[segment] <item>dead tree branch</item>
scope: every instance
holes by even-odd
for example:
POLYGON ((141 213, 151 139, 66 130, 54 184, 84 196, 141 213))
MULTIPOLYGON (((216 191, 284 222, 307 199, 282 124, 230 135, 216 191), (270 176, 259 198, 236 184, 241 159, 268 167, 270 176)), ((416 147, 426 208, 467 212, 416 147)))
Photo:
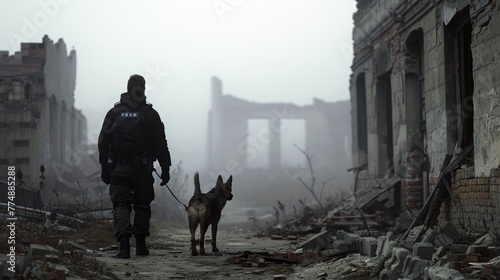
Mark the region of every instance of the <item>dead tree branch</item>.
POLYGON ((306 157, 311 175, 312 180, 310 185, 306 184, 302 178, 298 177, 298 179, 303 185, 312 195, 317 202, 323 213, 324 211, 324 207, 321 201, 321 196, 319 199, 317 196, 314 190, 316 178, 315 179, 314 171, 312 165, 312 155, 308 154, 305 150, 300 148, 295 144, 293 145, 306 157))

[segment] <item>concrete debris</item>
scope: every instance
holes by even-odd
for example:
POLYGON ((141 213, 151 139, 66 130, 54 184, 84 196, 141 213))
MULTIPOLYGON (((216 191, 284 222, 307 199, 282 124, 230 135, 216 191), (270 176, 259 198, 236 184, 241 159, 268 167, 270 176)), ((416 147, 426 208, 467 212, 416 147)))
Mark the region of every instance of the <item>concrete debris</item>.
MULTIPOLYGON (((421 221, 414 222, 412 227, 408 223, 407 228, 396 228, 392 222, 376 211, 370 212, 364 211, 383 204, 376 204, 377 198, 391 198, 380 194, 399 187, 398 181, 392 181, 385 184, 379 193, 371 192, 368 199, 361 192, 349 199, 323 217, 311 217, 304 223, 300 224, 301 228, 315 229, 319 232, 305 231, 300 234, 295 230, 296 235, 315 234, 305 236, 307 240, 298 243, 296 253, 297 262, 292 262, 291 253, 262 256, 266 261, 260 261, 260 266, 266 266, 281 258, 289 261, 285 264, 298 264, 310 267, 319 262, 330 263, 334 266, 336 262, 354 254, 365 256, 371 264, 363 272, 366 279, 418 279, 433 280, 456 279, 498 279, 491 275, 500 275, 500 243, 496 235, 491 233, 484 234, 475 240, 462 232, 449 222, 443 222, 440 227, 430 227, 425 217, 420 214, 421 221), (359 206, 364 206, 362 210, 359 206)), ((321 279, 331 277, 336 279, 360 272, 358 268, 350 264, 337 271, 327 270, 319 271, 313 277, 321 279)), ((295 219, 292 224, 281 221, 279 234, 267 235, 274 240, 284 240, 291 231, 286 229, 298 228, 296 221, 304 219, 295 219)), ((235 265, 248 262, 257 267, 259 260, 241 256, 233 260, 235 265)), ((429 207, 428 214, 433 217, 435 208, 429 207)), ((388 207, 384 210, 390 211, 394 208, 388 207)))
POLYGON ((330 248, 332 242, 330 233, 328 231, 324 231, 317 234, 309 239, 303 243, 299 245, 299 248, 313 250, 331 249, 330 248))

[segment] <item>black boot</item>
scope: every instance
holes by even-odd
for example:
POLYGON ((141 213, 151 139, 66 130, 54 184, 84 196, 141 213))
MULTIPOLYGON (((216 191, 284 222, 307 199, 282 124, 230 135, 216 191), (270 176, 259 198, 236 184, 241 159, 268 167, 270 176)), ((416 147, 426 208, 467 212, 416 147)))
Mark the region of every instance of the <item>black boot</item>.
POLYGON ((120 246, 120 250, 118 254, 114 256, 117 258, 127 259, 130 258, 130 248, 129 237, 125 236, 122 236, 119 241, 120 246))
POLYGON ((149 255, 149 251, 146 246, 145 241, 145 236, 137 236, 136 239, 136 255, 139 256, 144 256, 149 255))

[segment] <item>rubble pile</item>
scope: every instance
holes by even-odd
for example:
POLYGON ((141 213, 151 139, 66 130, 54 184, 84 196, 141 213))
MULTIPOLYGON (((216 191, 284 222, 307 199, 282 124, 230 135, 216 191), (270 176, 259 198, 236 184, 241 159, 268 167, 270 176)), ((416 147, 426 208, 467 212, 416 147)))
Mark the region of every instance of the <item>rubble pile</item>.
MULTIPOLYGON (((333 279, 429 279, 433 280, 450 279, 500 279, 500 237, 492 233, 473 234, 458 230, 449 222, 436 223, 440 199, 433 207, 424 208, 413 221, 403 214, 402 205, 398 205, 401 183, 398 179, 388 179, 381 181, 377 187, 368 188, 360 191, 324 215, 318 215, 302 219, 293 219, 288 223, 283 223, 268 229, 274 239, 280 237, 286 238, 291 235, 298 237, 297 252, 304 254, 294 259, 300 259, 300 265, 311 271, 308 275, 316 278, 333 279), (349 263, 340 265, 340 259, 355 258, 363 260, 355 266, 349 263), (339 272, 332 269, 342 267, 339 272), (426 219, 421 217, 432 217, 426 219)), ((441 199, 445 196, 434 195, 441 199)), ((443 188, 436 191, 447 191, 443 188)))
POLYGON ((101 238, 96 238, 97 235, 112 237, 113 226, 109 222, 97 221, 86 221, 71 219, 72 223, 61 224, 48 218, 45 222, 41 223, 36 220, 22 219, 23 227, 19 228, 17 233, 15 263, 15 271, 8 270, 8 255, 0 255, 0 268, 1 276, 5 279, 40 279, 54 280, 77 279, 117 279, 114 275, 108 271, 106 264, 97 261, 95 257, 100 255, 103 250, 117 250, 111 246, 104 246, 104 244, 115 244, 112 240, 108 241, 101 238))
POLYGON ((257 253, 247 252, 232 259, 232 263, 242 266, 246 265, 256 267, 271 265, 294 265, 306 267, 305 272, 301 272, 301 279, 305 275, 320 279, 423 279, 427 280, 456 279, 497 279, 500 275, 500 241, 497 235, 491 234, 485 234, 476 238, 463 235, 448 222, 438 228, 425 228, 421 226, 413 228, 406 239, 400 234, 389 231, 376 237, 357 234, 343 230, 333 230, 329 227, 325 227, 319 232, 306 239, 299 238, 296 251, 291 252, 257 253), (357 265, 352 262, 340 262, 344 259, 357 259, 357 265))

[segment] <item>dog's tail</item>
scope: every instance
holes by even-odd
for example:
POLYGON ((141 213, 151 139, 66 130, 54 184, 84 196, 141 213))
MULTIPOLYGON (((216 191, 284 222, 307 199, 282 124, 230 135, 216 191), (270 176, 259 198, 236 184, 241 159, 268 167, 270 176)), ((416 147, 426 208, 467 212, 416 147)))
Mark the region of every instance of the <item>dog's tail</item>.
POLYGON ((194 176, 194 180, 195 188, 194 197, 196 198, 200 198, 201 196, 201 190, 199 178, 199 174, 197 171, 194 176))

